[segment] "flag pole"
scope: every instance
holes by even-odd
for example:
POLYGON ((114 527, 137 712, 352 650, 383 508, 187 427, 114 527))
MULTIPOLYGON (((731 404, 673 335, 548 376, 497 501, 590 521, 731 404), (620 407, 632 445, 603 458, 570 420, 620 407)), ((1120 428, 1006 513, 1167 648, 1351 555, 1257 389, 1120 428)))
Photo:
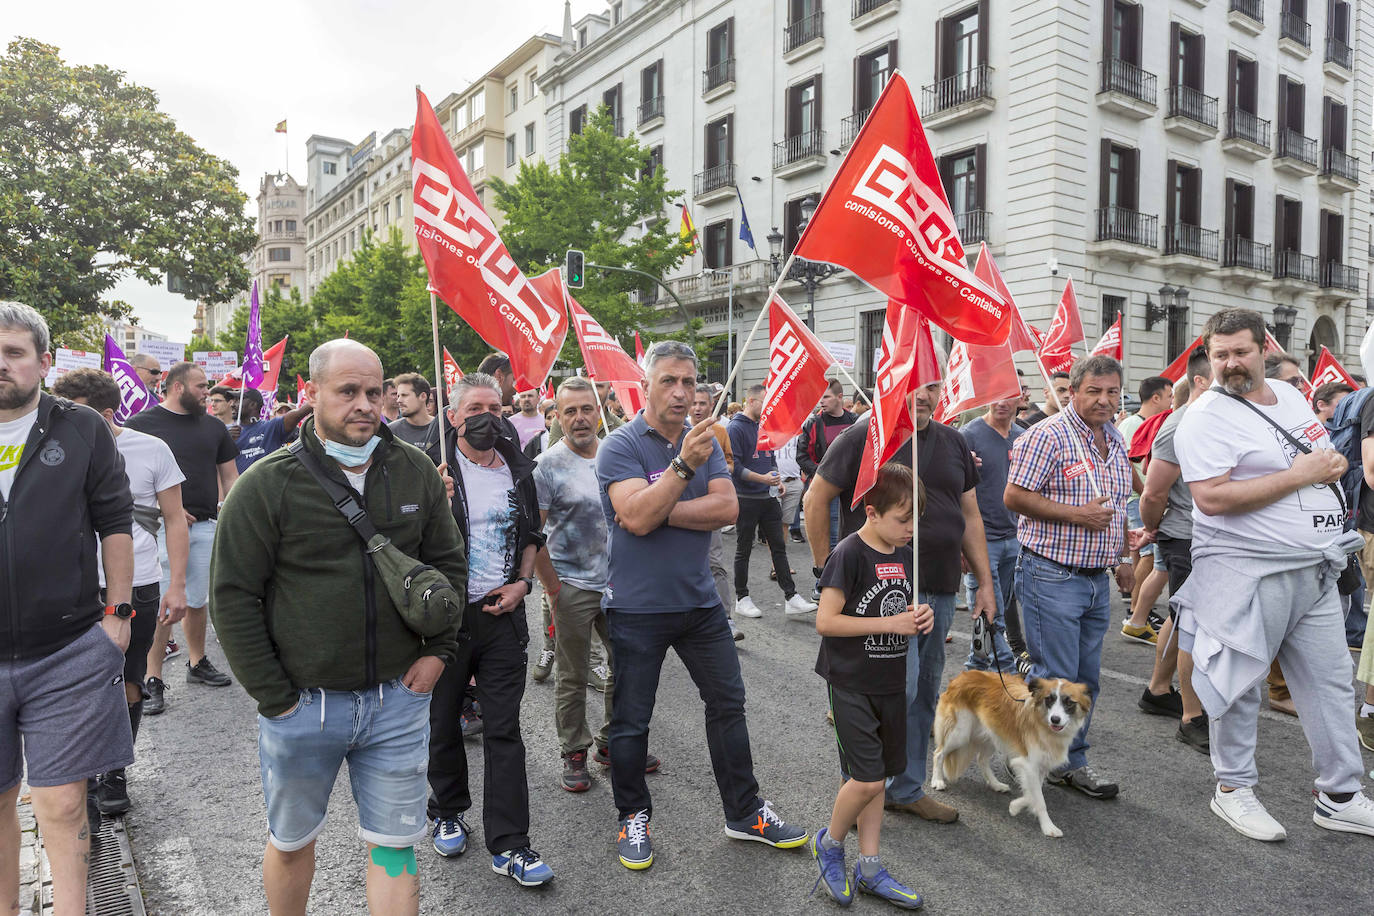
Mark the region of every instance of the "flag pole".
POLYGON ((865 390, 843 366, 838 363, 834 363, 835 367, 854 387, 856 394, 872 407, 872 402, 865 390))
MULTIPOLYGON (((911 437, 912 449, 912 465, 913 489, 912 493, 913 529, 912 543, 913 557, 912 586, 913 604, 919 606, 920 602, 920 574, 919 547, 920 503, 919 498, 920 482, 918 472, 918 431, 915 426, 914 394, 908 394, 911 401, 909 408, 912 416, 913 426, 911 437)), ((872 417, 869 421, 870 425, 877 419, 872 417)), ((933 407, 931 420, 933 421, 933 407)))
POLYGON ((441 464, 448 464, 448 457, 445 453, 446 446, 445 421, 446 405, 450 398, 443 369, 438 330, 437 296, 431 288, 430 294, 431 316, 433 343, 433 353, 436 372, 436 381, 439 394, 436 395, 436 412, 438 416, 439 446, 441 464))
POLYGON ((744 356, 755 337, 768 311, 772 298, 777 294, 777 289, 795 258, 795 253, 790 253, 778 273, 777 277, 769 290, 759 314, 735 358, 735 362, 726 380, 720 396, 713 409, 713 415, 719 416, 722 406, 727 398, 731 385, 735 380, 742 365, 744 356))

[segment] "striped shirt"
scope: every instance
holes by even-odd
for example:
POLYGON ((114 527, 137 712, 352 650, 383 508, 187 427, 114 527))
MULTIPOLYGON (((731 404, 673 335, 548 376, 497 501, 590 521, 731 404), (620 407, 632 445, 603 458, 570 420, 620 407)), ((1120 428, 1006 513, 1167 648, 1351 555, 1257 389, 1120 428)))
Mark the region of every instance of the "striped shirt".
POLYGON ((1106 460, 1102 459, 1087 424, 1067 404, 1060 413, 1032 427, 1013 444, 1008 482, 1064 505, 1081 506, 1095 498, 1087 470, 1091 469, 1115 513, 1111 524, 1103 531, 1092 531, 1082 526, 1019 515, 1017 536, 1023 546, 1061 565, 1090 568, 1116 566, 1124 551, 1123 534, 1127 502, 1133 488, 1127 446, 1120 432, 1109 423, 1103 427, 1108 449, 1106 460), (1074 434, 1082 441, 1082 452, 1073 443, 1074 434))

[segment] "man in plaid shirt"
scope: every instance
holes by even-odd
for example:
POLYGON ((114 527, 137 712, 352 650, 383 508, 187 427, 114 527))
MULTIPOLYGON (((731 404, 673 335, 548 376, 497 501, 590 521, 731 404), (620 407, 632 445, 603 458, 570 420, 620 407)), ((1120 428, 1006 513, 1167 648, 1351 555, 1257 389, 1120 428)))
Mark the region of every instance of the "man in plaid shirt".
MULTIPOLYGON (((1129 592, 1133 577, 1125 542, 1126 506, 1133 487, 1127 444, 1112 422, 1121 401, 1122 366, 1109 356, 1091 356, 1077 361, 1070 375, 1070 399, 1059 414, 1036 425, 1015 441, 1004 500, 1008 508, 1019 514, 1018 535, 1022 548, 1016 571, 1015 587, 1028 649, 1034 661, 1032 676, 1061 678, 1087 684, 1096 703, 1103 640, 1109 624, 1112 583, 1107 571, 1114 568, 1117 587, 1129 592)), ((1066 769, 1050 774, 1049 781, 1076 789, 1093 798, 1113 798, 1119 786, 1101 778, 1086 761, 1088 719, 1071 748, 1066 769)))

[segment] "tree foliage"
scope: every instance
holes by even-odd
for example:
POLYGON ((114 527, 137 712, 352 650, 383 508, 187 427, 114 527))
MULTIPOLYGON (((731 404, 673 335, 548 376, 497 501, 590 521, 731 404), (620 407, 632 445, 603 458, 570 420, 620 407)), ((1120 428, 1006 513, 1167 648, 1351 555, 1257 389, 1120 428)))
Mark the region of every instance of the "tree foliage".
POLYGON ((203 300, 221 303, 241 291, 249 281, 244 259, 257 239, 245 210, 247 198, 236 186, 237 172, 229 163, 205 152, 161 110, 155 92, 127 81, 124 73, 104 66, 73 66, 63 62, 56 47, 22 37, 10 43, 0 62, 0 297, 22 300, 43 311, 59 340, 70 333, 79 336, 91 317, 104 313, 118 318, 128 312, 128 305, 103 299, 118 280, 130 274, 155 285, 167 274, 177 276, 203 300))

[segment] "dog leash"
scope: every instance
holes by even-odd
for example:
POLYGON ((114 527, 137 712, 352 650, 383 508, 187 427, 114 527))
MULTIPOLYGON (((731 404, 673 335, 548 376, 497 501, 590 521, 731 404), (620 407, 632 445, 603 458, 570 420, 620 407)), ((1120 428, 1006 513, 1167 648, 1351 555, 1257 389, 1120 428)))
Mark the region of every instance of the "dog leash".
POLYGON ((1022 703, 1026 702, 1026 698, 1018 698, 1012 695, 1006 685, 1003 672, 1001 668, 995 643, 995 634, 988 625, 985 617, 979 615, 976 619, 974 627, 974 639, 980 641, 991 638, 992 644, 991 649, 988 653, 992 658, 995 667, 999 676, 999 680, 1007 696, 1014 701, 1022 703))

